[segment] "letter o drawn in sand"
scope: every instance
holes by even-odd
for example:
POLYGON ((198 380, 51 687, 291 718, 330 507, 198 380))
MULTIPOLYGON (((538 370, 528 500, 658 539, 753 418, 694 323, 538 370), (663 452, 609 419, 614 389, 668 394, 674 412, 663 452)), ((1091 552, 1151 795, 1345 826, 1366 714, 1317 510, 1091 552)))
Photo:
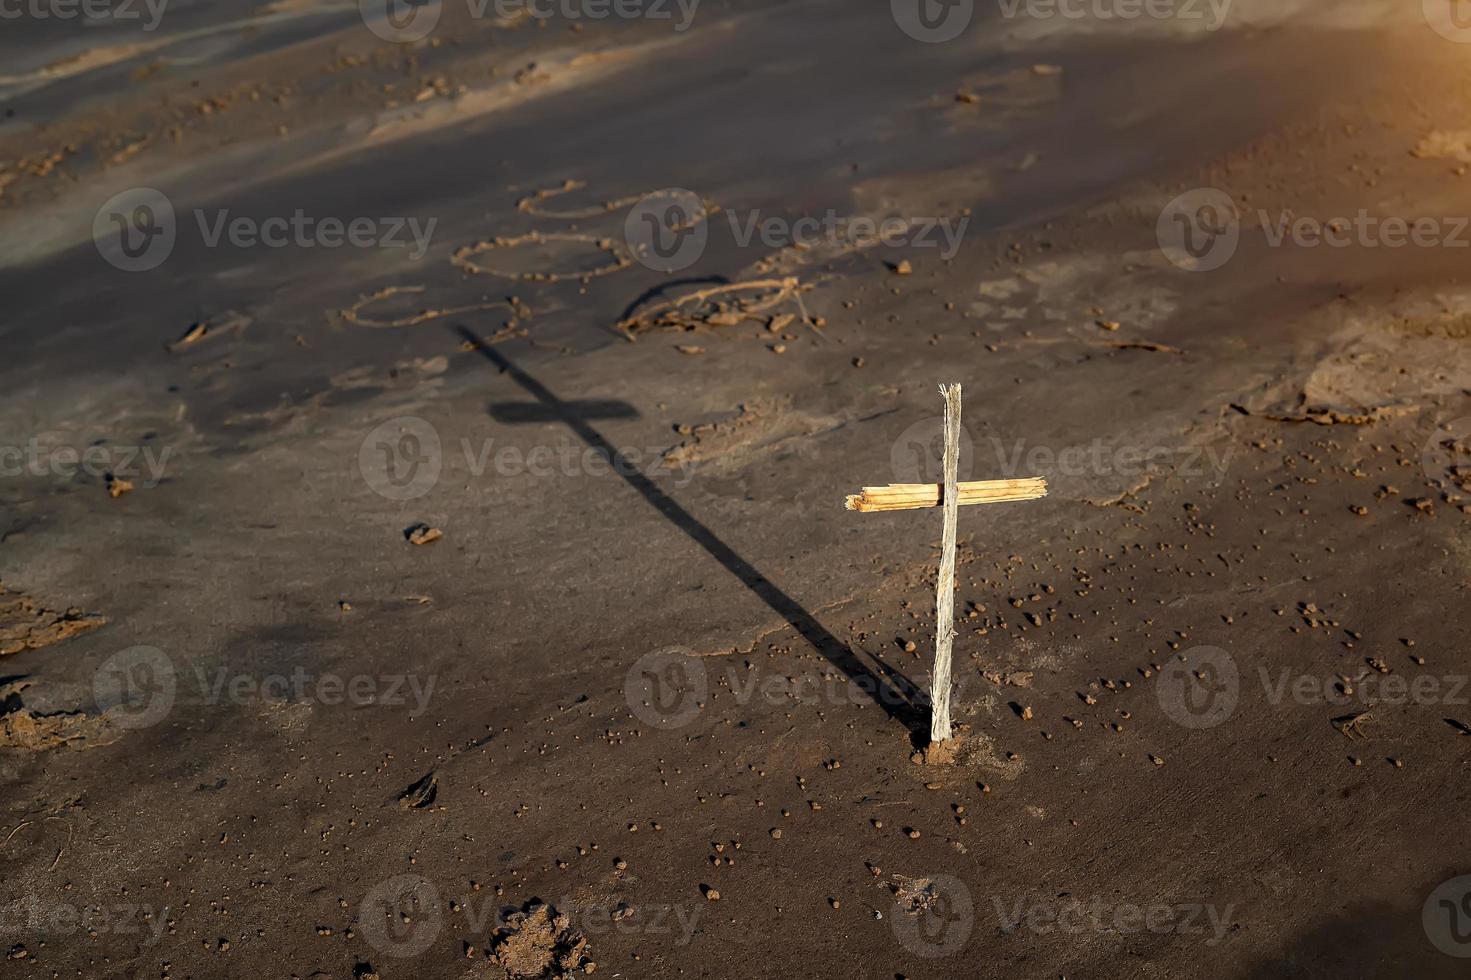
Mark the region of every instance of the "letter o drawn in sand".
POLYGON ((632 261, 617 240, 576 233, 532 233, 508 238, 501 237, 461 247, 452 256, 452 263, 467 272, 531 282, 555 282, 565 280, 585 280, 611 274, 631 265, 632 261), (570 242, 589 243, 611 255, 612 262, 582 271, 520 271, 484 266, 471 259, 494 250, 507 250, 529 245, 536 246, 554 242, 570 242))

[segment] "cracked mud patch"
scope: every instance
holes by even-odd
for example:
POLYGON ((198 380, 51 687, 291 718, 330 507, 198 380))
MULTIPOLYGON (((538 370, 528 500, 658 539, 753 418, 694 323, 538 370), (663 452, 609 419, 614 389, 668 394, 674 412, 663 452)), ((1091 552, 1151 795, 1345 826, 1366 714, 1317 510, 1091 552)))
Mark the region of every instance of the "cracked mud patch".
POLYGON ((7 591, 0 584, 0 655, 8 655, 49 646, 106 624, 107 619, 99 615, 85 613, 80 608, 72 607, 59 611, 48 608, 27 595, 7 591))
POLYGON ((21 693, 32 685, 26 681, 14 681, 0 686, 0 738, 0 750, 7 749, 36 752, 67 746, 82 747, 106 744, 117 737, 113 727, 105 717, 94 717, 80 711, 39 712, 25 706, 21 693))

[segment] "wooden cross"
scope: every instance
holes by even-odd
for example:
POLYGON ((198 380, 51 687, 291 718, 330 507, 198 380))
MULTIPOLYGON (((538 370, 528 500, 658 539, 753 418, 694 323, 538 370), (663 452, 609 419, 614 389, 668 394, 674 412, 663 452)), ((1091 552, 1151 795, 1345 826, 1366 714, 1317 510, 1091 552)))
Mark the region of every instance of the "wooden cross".
POLYGON ((937 635, 931 689, 931 744, 943 742, 951 737, 950 707, 952 642, 954 635, 954 586, 958 506, 1030 500, 1046 496, 1048 487, 1042 478, 957 483, 961 410, 961 384, 939 386, 945 402, 943 484, 905 484, 863 488, 863 493, 846 497, 846 509, 868 513, 943 507, 943 534, 936 603, 937 635))

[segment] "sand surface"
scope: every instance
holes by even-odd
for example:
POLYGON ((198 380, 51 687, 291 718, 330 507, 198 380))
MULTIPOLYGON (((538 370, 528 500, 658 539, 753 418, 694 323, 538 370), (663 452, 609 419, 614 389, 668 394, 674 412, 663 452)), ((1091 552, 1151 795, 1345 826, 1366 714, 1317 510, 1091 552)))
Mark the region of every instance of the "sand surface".
POLYGON ((22 17, 0 31, 0 724, 0 969, 19 977, 437 978, 586 975, 625 977, 1461 977, 1471 961, 1471 682, 1471 48, 1432 28, 1415 3, 1235 3, 1222 23, 1010 17, 986 3, 945 43, 907 37, 887 3, 706 1, 688 18, 538 18, 445 1, 432 35, 410 44, 380 38, 354 5, 194 3, 96 25, 22 17), (965 385, 963 479, 1047 478, 1046 499, 960 511, 954 751, 923 764, 940 513, 851 514, 842 501, 865 485, 938 480, 939 382, 965 385), (649 253, 638 211, 673 202, 696 253, 649 253), (1430 242, 1397 244, 1384 218, 1428 219, 1430 242), (1224 216, 1221 235, 1184 240, 1179 221, 1224 216), (1326 226, 1348 244, 1308 244, 1326 226))

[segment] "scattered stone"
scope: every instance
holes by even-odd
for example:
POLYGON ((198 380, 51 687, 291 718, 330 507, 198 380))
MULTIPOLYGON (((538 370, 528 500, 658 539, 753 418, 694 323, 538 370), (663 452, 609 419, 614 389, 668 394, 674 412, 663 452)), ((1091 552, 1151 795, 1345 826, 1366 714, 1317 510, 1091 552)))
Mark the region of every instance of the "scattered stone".
POLYGON ((405 539, 415 545, 425 545, 439 540, 443 537, 443 533, 440 529, 432 527, 426 524, 418 523, 405 530, 405 539))

